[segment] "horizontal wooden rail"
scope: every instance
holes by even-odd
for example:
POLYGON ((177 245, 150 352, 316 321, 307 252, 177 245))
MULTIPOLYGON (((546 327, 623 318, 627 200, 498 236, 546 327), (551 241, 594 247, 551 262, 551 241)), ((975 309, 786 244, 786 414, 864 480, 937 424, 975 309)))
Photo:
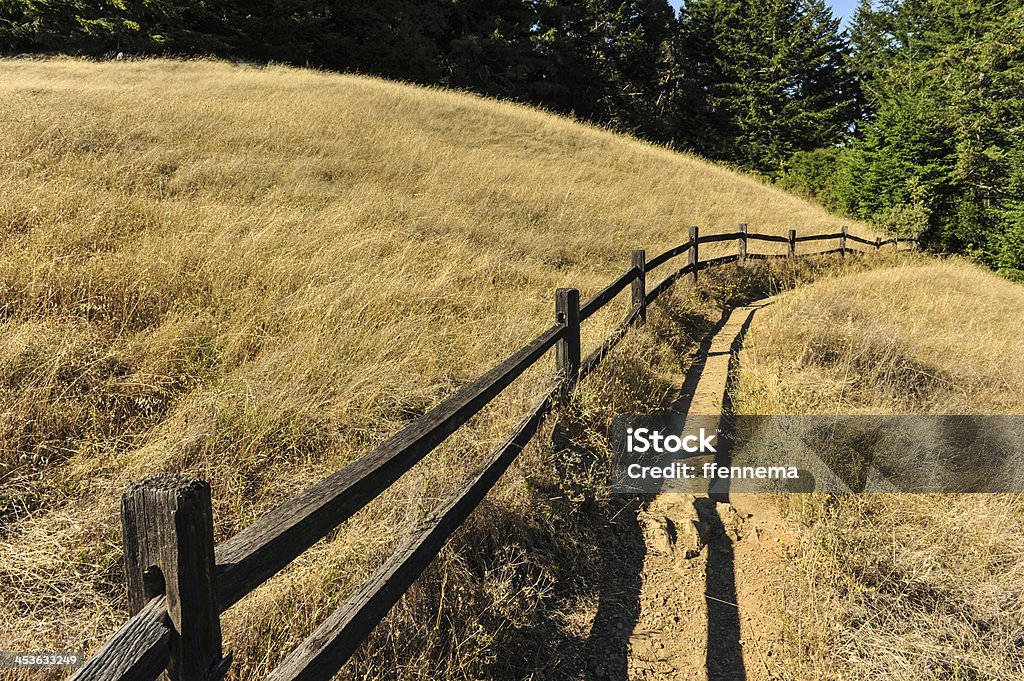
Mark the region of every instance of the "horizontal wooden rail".
MULTIPOLYGON (((786 258, 791 257, 786 254, 780 254, 748 254, 747 258, 751 260, 768 260, 786 258)), ((803 255, 813 255, 811 254, 803 254, 799 257, 803 257, 803 255)))
POLYGON ((688 274, 692 273, 692 267, 688 263, 687 265, 668 276, 648 292, 646 296, 646 300, 648 305, 652 303, 663 293, 668 289, 680 278, 688 274))
POLYGON ((703 271, 715 267, 739 261, 739 256, 734 254, 720 257, 705 261, 700 261, 698 270, 703 271))
MULTIPOLYGON (((744 233, 738 232, 729 232, 727 233, 718 233, 700 236, 698 240, 701 244, 736 240, 742 237, 744 233)), ((752 237, 755 235, 747 235, 752 237)))
POLYGON ((811 235, 799 237, 795 238, 797 242, 802 242, 822 240, 829 240, 842 238, 843 234, 839 233, 811 235))
POLYGON ((625 319, 619 325, 610 337, 605 340, 602 344, 581 361, 580 376, 581 380, 594 371, 601 362, 625 336, 630 328, 638 321, 640 309, 637 305, 629 311, 625 319))
POLYGON ((874 247, 877 243, 874 241, 855 236, 851 234, 847 234, 847 239, 851 241, 857 242, 862 244, 874 247))
MULTIPOLYGON (((447 539, 471 513, 537 431, 556 402, 565 399, 577 382, 591 374, 634 326, 645 322, 646 308, 687 274, 694 282, 701 271, 738 261, 863 252, 846 246, 846 239, 875 248, 901 242, 896 238, 871 241, 842 232, 798 237, 793 229, 787 236, 751 233, 744 224, 739 231, 701 236, 696 226, 690 229, 690 240, 648 261, 643 251, 633 251, 630 268, 580 306, 578 292, 571 288, 558 291, 557 323, 482 376, 437 405, 363 457, 309 487, 215 548, 210 543, 195 549, 212 553, 208 574, 215 569, 216 602, 205 607, 222 613, 370 502, 472 417, 555 347, 558 371, 556 383, 496 450, 481 471, 466 483, 422 526, 406 539, 399 550, 272 673, 271 679, 330 679, 441 549, 447 539), (580 360, 580 325, 630 287, 632 308, 610 336, 580 360), (699 244, 737 240, 739 253, 700 261, 699 244), (682 254, 689 254, 689 262, 648 289, 647 273, 682 254), (788 254, 747 253, 748 239, 788 244, 788 254), (796 255, 796 242, 840 239, 840 248, 796 255)), ((188 658, 191 667, 175 657, 196 654, 185 646, 171 644, 180 639, 168 614, 167 599, 162 595, 140 600, 150 548, 171 557, 178 555, 158 543, 179 540, 132 527, 135 556, 132 599, 139 609, 71 679, 75 681, 152 681, 166 668, 172 670, 172 681, 192 681, 178 678, 178 671, 194 668, 197 657, 188 658)), ((175 617, 190 617, 191 626, 202 626, 200 613, 177 608, 175 617)), ((230 663, 230 656, 215 662, 209 679, 221 676, 230 663)), ((219 628, 204 655, 220 654, 219 628)), ((202 561, 186 565, 202 570, 202 561)))
POLYGON ((164 596, 158 596, 150 601, 145 607, 132 617, 113 635, 105 643, 72 677, 76 681, 90 681, 131 680, 152 681, 160 676, 168 664, 171 630, 167 624, 167 610, 164 596))
POLYGON ((761 234, 751 233, 746 235, 749 240, 755 240, 771 242, 788 243, 789 239, 784 236, 761 234))

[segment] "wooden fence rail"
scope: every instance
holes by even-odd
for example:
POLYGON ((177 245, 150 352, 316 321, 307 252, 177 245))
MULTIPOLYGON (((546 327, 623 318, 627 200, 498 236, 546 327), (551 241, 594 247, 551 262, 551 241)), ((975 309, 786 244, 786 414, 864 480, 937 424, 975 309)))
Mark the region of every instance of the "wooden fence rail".
POLYGON ((554 384, 490 456, 484 466, 419 527, 358 591, 333 613, 268 676, 274 681, 331 679, 432 560, 542 426, 554 405, 567 398, 575 384, 591 373, 634 325, 645 322, 647 307, 685 275, 696 281, 700 271, 736 261, 856 252, 846 240, 879 249, 885 245, 901 246, 898 238, 869 240, 848 234, 845 227, 838 233, 800 236, 792 229, 787 236, 752 233, 742 224, 737 231, 701 236, 698 227, 690 227, 689 240, 647 261, 645 251, 633 251, 629 269, 581 305, 577 289, 557 290, 555 324, 501 363, 424 414, 363 457, 304 490, 214 548, 209 484, 164 473, 133 484, 122 500, 126 576, 132 617, 72 676, 73 681, 154 681, 165 669, 173 681, 215 681, 226 673, 232 658, 221 650, 220 615, 369 503, 489 403, 554 348, 557 368, 554 384), (580 325, 616 298, 629 287, 631 309, 609 338, 583 358, 580 346, 580 325), (701 261, 699 245, 736 240, 739 253, 701 261), (648 288, 649 272, 687 253, 688 263, 648 288), (748 253, 749 240, 788 244, 787 254, 748 253), (839 248, 797 255, 797 243, 839 239, 839 248))

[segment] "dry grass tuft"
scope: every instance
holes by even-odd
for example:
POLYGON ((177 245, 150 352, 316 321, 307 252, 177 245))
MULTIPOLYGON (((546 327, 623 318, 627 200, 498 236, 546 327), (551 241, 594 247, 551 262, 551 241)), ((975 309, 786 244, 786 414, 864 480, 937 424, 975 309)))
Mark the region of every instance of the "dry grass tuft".
MULTIPOLYGON (((794 678, 995 681, 1024 678, 1024 502, 1022 495, 878 495, 862 496, 813 496, 790 498, 788 508, 804 527, 797 563, 802 578, 793 588, 795 608, 789 630, 794 678)), ((1018 326, 1024 302, 1024 288, 964 262, 953 261, 908 262, 898 267, 831 279, 783 294, 755 323, 743 353, 736 405, 743 413, 843 414, 1024 414, 1024 374, 1019 363, 1024 347, 1018 326)))
MULTIPOLYGON (((692 223, 711 233, 746 221, 754 231, 834 231, 837 219, 794 197, 706 162, 528 109, 467 95, 305 70, 196 61, 87 62, 72 60, 1 60, 0 67, 0 531, 0 649, 94 649, 125 616, 117 503, 128 482, 161 470, 201 475, 213 484, 217 537, 227 537, 306 485, 362 454, 552 323, 552 290, 572 284, 590 295, 623 270, 634 247, 656 253, 681 241, 692 223)), ((552 660, 505 659, 525 638, 552 635, 550 622, 563 621, 566 632, 586 621, 577 604, 594 600, 585 563, 597 541, 585 520, 563 520, 562 497, 540 446, 503 481, 469 530, 472 540, 457 540, 389 621, 353 673, 388 677, 386 659, 403 678, 465 678, 501 672, 525 676, 552 660), (537 608, 560 578, 578 598, 541 618, 537 608)), ((230 612, 225 625, 236 677, 256 677, 269 669, 386 556, 397 540, 457 484, 520 415, 550 376, 537 369, 362 514, 230 612)), ((656 398, 657 380, 635 360, 621 367, 636 404, 656 398)), ((622 304, 587 324, 584 341, 589 348, 625 312, 622 304)), ((640 359, 670 358, 675 349, 634 341, 640 359)))

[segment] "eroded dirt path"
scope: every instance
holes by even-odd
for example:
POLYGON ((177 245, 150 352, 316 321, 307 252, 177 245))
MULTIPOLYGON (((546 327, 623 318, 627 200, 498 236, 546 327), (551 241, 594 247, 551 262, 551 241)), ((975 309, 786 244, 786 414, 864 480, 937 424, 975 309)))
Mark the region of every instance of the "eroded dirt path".
MULTIPOLYGON (((781 679, 786 615, 785 586, 792 581, 789 554, 796 541, 796 529, 788 525, 769 496, 751 494, 739 495, 716 489, 711 496, 663 493, 650 500, 639 513, 646 551, 640 578, 639 611, 628 646, 628 678, 641 680, 676 679, 727 681, 781 679)), ((763 301, 732 310, 705 345, 684 380, 675 410, 706 422, 708 415, 720 416, 726 406, 727 385, 736 352, 755 313, 768 303, 763 301)))

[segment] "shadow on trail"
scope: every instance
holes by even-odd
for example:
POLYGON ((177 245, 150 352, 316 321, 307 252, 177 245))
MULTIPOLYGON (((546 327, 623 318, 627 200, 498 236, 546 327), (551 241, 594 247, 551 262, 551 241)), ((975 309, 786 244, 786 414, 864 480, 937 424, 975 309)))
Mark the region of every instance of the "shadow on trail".
MULTIPOLYGON (((694 505, 699 519, 706 532, 707 556, 705 575, 705 598, 707 613, 707 625, 706 668, 708 681, 745 681, 746 672, 741 641, 742 637, 737 595, 733 541, 727 533, 718 510, 718 503, 729 504, 729 478, 717 482, 706 498, 695 499, 694 505)), ((723 403, 718 452, 714 460, 718 466, 729 467, 732 460, 732 410, 731 395, 740 348, 759 307, 748 310, 739 332, 731 344, 728 383, 723 403)))
MULTIPOLYGON (((740 642, 742 637, 737 595, 733 541, 728 534, 718 510, 718 503, 729 504, 729 478, 717 480, 706 498, 698 498, 693 502, 707 549, 705 576, 705 600, 707 616, 706 651, 705 665, 708 681, 743 681, 747 678, 742 646, 740 642)), ((726 311, 712 333, 702 342, 699 355, 687 374, 676 407, 680 413, 688 414, 710 350, 712 339, 723 327, 731 312, 726 311)), ((730 390, 726 390, 719 427, 718 448, 714 462, 721 467, 731 466, 732 454, 730 390)), ((735 374, 737 354, 758 308, 752 308, 746 312, 739 332, 730 345, 729 382, 735 374)))
POLYGON ((642 570, 646 555, 646 546, 637 516, 638 500, 632 499, 624 503, 614 525, 614 537, 607 548, 612 549, 595 558, 603 562, 602 571, 605 580, 590 633, 583 646, 582 659, 587 661, 588 669, 584 670, 584 678, 607 679, 616 681, 628 679, 630 637, 639 619, 642 570))

